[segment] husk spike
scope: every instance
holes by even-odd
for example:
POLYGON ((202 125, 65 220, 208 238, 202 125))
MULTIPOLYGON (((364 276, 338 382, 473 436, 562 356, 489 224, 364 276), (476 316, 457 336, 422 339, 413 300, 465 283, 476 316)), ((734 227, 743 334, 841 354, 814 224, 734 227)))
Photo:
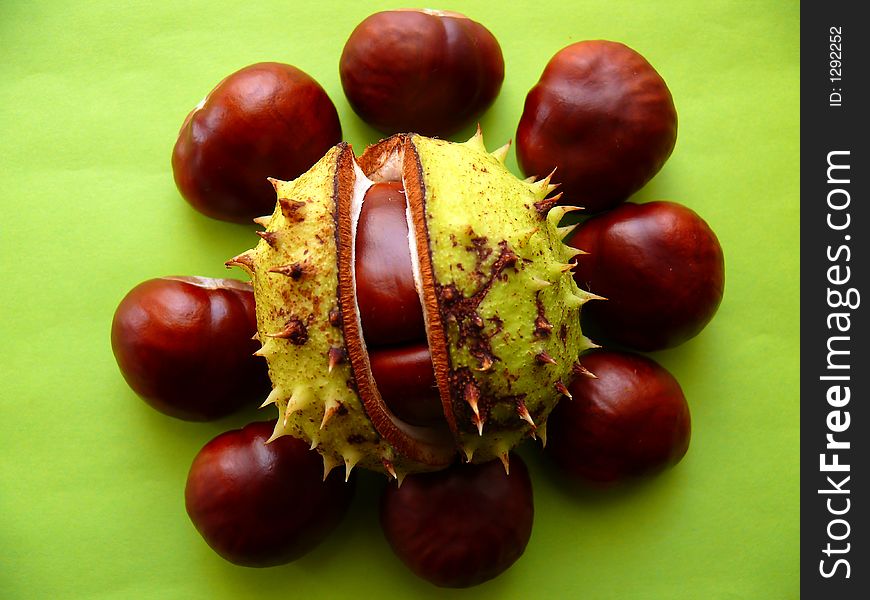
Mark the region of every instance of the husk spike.
POLYGON ((271 404, 276 404, 283 395, 283 390, 277 387, 272 389, 265 400, 260 406, 261 409, 271 404))
POLYGON ((397 474, 395 469, 391 461, 385 458, 382 458, 382 463, 384 466, 385 470, 389 476, 391 476, 394 480, 398 480, 397 474))
POLYGON ((500 163, 504 164, 506 160, 509 150, 513 141, 510 140, 505 144, 491 153, 500 163))
POLYGON ((357 453, 351 452, 343 457, 345 465, 346 472, 345 477, 345 482, 349 482, 350 475, 353 469, 360 460, 361 456, 357 453))
POLYGON ((533 432, 537 427, 535 423, 527 409, 524 402, 520 401, 517 404, 517 412, 521 419, 527 422, 531 427, 533 432))
POLYGON ((271 436, 267 439, 265 443, 270 443, 279 438, 287 434, 286 433, 285 429, 280 419, 277 420, 271 436))
POLYGON ((254 258, 251 250, 249 250, 236 256, 225 262, 225 265, 228 269, 236 265, 246 271, 249 275, 253 276, 254 272, 254 258))
POLYGON ((487 152, 484 143, 482 131, 479 123, 478 122, 476 130, 472 137, 463 144, 479 150, 483 152, 487 152))
POLYGON ((340 403, 333 399, 328 399, 325 403, 324 414, 320 426, 321 430, 325 428, 327 424, 334 415, 340 408, 340 403))
POLYGON ((323 477, 323 481, 327 481, 326 480, 330 472, 339 465, 341 461, 336 460, 332 456, 327 454, 323 454, 322 456, 324 468, 323 477))
POLYGON ((510 464, 509 463, 509 455, 508 451, 503 453, 498 456, 504 467, 506 475, 509 475, 510 464))

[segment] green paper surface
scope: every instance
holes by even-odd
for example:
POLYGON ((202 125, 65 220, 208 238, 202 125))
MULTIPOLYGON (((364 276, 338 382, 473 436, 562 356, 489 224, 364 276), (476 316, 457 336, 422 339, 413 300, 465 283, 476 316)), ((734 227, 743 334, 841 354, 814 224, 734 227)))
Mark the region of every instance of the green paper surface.
MULTIPOLYGON (((217 557, 198 536, 184 512, 183 491, 188 467, 197 450, 214 435, 256 419, 273 418, 272 410, 250 411, 210 424, 183 423, 152 411, 129 390, 117 369, 108 340, 113 310, 129 289, 147 278, 177 274, 226 276, 223 262, 255 243, 254 228, 213 221, 191 210, 175 189, 168 159, 179 127, 187 112, 224 76, 250 63, 271 60, 295 64, 320 81, 339 109, 345 137, 358 151, 381 137, 353 114, 340 88, 337 64, 346 36, 367 14, 396 6, 381 2, 92 2, 5 2, 0 5, 0 276, 0 428, 0 598, 433 598, 448 595, 488 598, 693 599, 792 599, 799 595, 799 274, 799 4, 795 2, 604 2, 450 2, 438 7, 465 13, 486 25, 502 43, 507 74, 500 98, 480 121, 491 149, 514 137, 525 95, 555 51, 574 41, 603 38, 621 41, 641 52, 667 80, 681 119, 676 150, 662 171, 635 200, 669 199, 686 204, 703 216, 718 234, 726 255, 726 295, 717 317, 699 336, 680 347, 653 355, 680 380, 692 409, 693 435, 688 455, 675 469, 638 486, 604 493, 575 490, 551 470, 536 446, 523 447, 535 486, 536 522, 526 553, 506 574, 477 588, 447 593, 416 578, 393 556, 379 529, 377 503, 382 478, 364 474, 352 510, 337 532, 311 554, 288 566, 264 570, 237 568, 217 557)), ((513 149, 507 165, 518 173, 513 149)))

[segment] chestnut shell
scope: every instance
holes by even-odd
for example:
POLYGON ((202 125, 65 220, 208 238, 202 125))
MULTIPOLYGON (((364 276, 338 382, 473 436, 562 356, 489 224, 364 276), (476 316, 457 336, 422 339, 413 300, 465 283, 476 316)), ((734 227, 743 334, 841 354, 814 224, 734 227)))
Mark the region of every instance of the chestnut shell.
POLYGON ((183 197, 197 210, 210 217, 228 221, 245 223, 259 216, 271 214, 275 204, 274 190, 266 178, 293 180, 311 167, 329 148, 341 141, 342 132, 335 106, 321 86, 307 74, 291 65, 271 62, 251 65, 225 77, 185 119, 173 151, 172 168, 176 184, 183 197))
POLYGON ((562 49, 548 63, 539 81, 528 94, 516 135, 518 163, 526 175, 544 176, 556 168, 553 183, 560 183, 564 202, 581 206, 588 212, 598 212, 612 207, 625 200, 649 181, 663 166, 674 148, 677 132, 677 115, 671 94, 663 79, 640 54, 620 43, 600 40, 579 42, 562 49))
POLYGON ((578 376, 569 387, 573 399, 560 401, 548 421, 548 443, 544 451, 563 470, 579 480, 596 484, 611 484, 655 473, 680 461, 688 449, 691 431, 689 408, 681 388, 675 378, 655 361, 638 354, 606 350, 598 350, 583 355, 582 364, 598 378, 578 376))
POLYGON ((185 490, 185 503, 190 519, 208 544, 226 560, 242 566, 263 567, 278 565, 297 559, 317 546, 341 521, 353 497, 354 481, 345 482, 336 471, 323 480, 322 463, 319 455, 299 439, 287 436, 265 443, 272 433, 274 423, 258 422, 217 436, 202 448, 192 463, 185 490))
POLYGON ((503 464, 497 460, 481 464, 458 464, 439 472, 409 475, 400 487, 388 485, 381 499, 381 525, 387 539, 397 556, 417 575, 441 587, 463 588, 475 585, 496 577, 512 565, 522 554, 530 538, 534 514, 532 489, 527 467, 515 454, 510 461, 510 475, 506 474, 503 464))
POLYGON ((472 123, 498 96, 504 77, 504 63, 500 47, 492 33, 480 24, 458 13, 423 9, 386 11, 371 15, 356 27, 346 43, 340 59, 341 82, 349 102, 356 113, 369 124, 385 133, 414 132, 430 136, 451 134, 472 123))
POLYGON ((593 339, 644 351, 650 351, 673 347, 697 335, 715 315, 724 293, 724 256, 717 238, 705 221, 689 208, 673 202, 658 201, 642 204, 626 203, 609 212, 590 218, 575 231, 568 243, 589 253, 577 257, 575 279, 580 287, 606 297, 607 301, 589 303, 581 313, 582 330, 593 339))
POLYGON ((446 425, 443 408, 435 379, 434 370, 428 344, 422 343, 398 347, 370 350, 371 369, 379 391, 385 403, 395 415, 404 421, 413 425, 426 426, 446 425))
POLYGON ((422 308, 413 277, 406 212, 406 202, 400 181, 373 184, 367 192, 359 218, 356 241, 355 273, 357 298, 364 337, 368 346, 373 347, 398 344, 426 339, 422 308))
POLYGON ((133 288, 120 303, 115 312, 111 329, 111 344, 119 369, 130 387, 151 406, 168 415, 186 420, 203 421, 220 418, 263 399, 271 388, 265 362, 251 354, 260 346, 250 338, 256 331, 254 296, 250 285, 239 281, 190 277, 167 277, 145 281, 133 288))

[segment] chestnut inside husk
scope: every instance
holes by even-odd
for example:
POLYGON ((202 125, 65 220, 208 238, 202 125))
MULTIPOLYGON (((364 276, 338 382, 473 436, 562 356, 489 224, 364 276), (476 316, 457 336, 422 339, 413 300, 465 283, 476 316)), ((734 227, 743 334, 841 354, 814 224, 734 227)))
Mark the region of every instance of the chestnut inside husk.
POLYGON ((400 479, 406 473, 442 469, 453 462, 458 449, 467 461, 486 462, 498 457, 507 465, 509 452, 520 440, 544 432, 548 414, 579 367, 577 356, 592 344, 579 329, 577 315, 581 305, 597 296, 579 290, 571 276, 573 250, 562 243, 558 222, 570 208, 557 206, 548 180, 520 181, 503 167, 507 147, 488 154, 479 132, 463 145, 416 135, 397 135, 369 148, 356 160, 347 145, 336 146, 312 170, 293 182, 273 181, 279 201, 273 214, 256 220, 266 226, 259 246, 228 261, 250 272, 257 299, 260 354, 268 360, 274 388, 266 402, 276 405, 280 414, 273 437, 292 435, 306 439, 323 454, 326 470, 343 463, 348 474, 356 464, 400 479), (366 203, 379 201, 372 191, 383 185, 404 190, 406 230, 397 226, 410 254, 411 277, 400 267, 397 290, 413 288, 425 323, 425 339, 367 339, 371 323, 364 277, 373 270, 356 262, 367 254, 366 203), (434 380, 440 399, 443 419, 434 419, 431 403, 422 419, 403 419, 383 397, 372 367, 372 356, 385 342, 393 350, 405 343, 427 343, 434 375, 421 374, 420 381, 434 380))

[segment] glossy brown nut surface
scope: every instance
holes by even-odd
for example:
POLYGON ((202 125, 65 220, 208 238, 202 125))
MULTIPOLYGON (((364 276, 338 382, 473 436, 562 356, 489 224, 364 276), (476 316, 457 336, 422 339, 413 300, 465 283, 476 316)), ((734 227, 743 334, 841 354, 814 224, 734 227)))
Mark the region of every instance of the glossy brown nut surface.
POLYGON ((632 353, 602 350, 581 356, 581 363, 598 378, 578 376, 569 388, 574 399, 562 399, 548 419, 548 441, 545 451, 554 462, 566 472, 579 480, 599 484, 616 483, 657 472, 680 461, 688 449, 691 430, 689 409, 680 386, 670 373, 651 359, 632 353))
POLYGON ((578 257, 575 278, 579 286, 605 297, 608 301, 594 301, 585 305, 581 315, 584 332, 597 341, 612 342, 638 350, 651 351, 676 346, 698 334, 715 315, 724 293, 724 257, 718 240, 705 221, 690 209, 676 203, 659 201, 642 204, 627 203, 609 212, 591 218, 578 228, 568 243, 589 253, 578 257))
POLYGON ((352 32, 344 48, 340 62, 340 76, 345 93, 352 107, 363 120, 385 133, 414 132, 430 136, 451 134, 472 123, 498 96, 504 77, 504 63, 500 47, 494 36, 482 25, 458 13, 424 10, 381 11, 368 17, 352 32))
POLYGON ((425 340, 425 332, 422 308, 413 278, 406 215, 406 201, 400 182, 376 183, 368 190, 361 212, 357 231, 355 268, 358 302, 364 337, 370 348, 425 340))
POLYGON ((396 416, 408 423, 423 426, 432 426, 442 423, 446 424, 442 405, 435 378, 430 352, 426 342, 416 344, 370 351, 371 368, 378 388, 385 403, 396 416))
POLYGON ((334 530, 346 513, 354 491, 354 481, 345 482, 336 471, 323 481, 322 458, 301 440, 286 435, 266 444, 273 430, 274 422, 261 422, 221 434, 205 445, 196 456, 190 469, 185 490, 185 504, 190 519, 208 544, 226 560, 242 566, 265 567, 282 564, 297 559, 314 548, 334 530))
POLYGON ((672 152, 677 136, 677 115, 669 89, 662 78, 640 54, 620 43, 605 41, 585 41, 566 46, 551 59, 538 82, 528 94, 516 135, 518 163, 525 174, 543 177, 557 167, 553 181, 560 183, 564 203, 582 206, 590 213, 605 210, 625 200, 649 181, 661 168, 672 152))
POLYGON ((223 417, 245 406, 255 406, 268 394, 270 387, 265 360, 251 355, 260 346, 250 338, 256 331, 254 297, 250 285, 234 280, 187 277, 167 277, 143 282, 130 291, 116 309, 111 330, 112 349, 123 376, 132 389, 154 408, 168 415, 187 420, 202 421, 223 417))
POLYGON ((409 475, 400 487, 389 485, 382 496, 380 510, 382 530, 395 553, 414 573, 438 586, 456 588, 469 587, 494 578, 510 567, 522 554, 530 538, 534 513, 532 488, 526 465, 514 454, 510 460, 510 475, 506 474, 502 463, 497 460, 482 464, 459 464, 439 472, 409 475))
POLYGON ((197 210, 211 217, 228 221, 248 223, 255 217, 271 214, 276 201, 274 191, 267 178, 294 179, 311 167, 330 148, 341 141, 341 128, 336 109, 324 90, 314 79, 293 66, 277 63, 259 63, 244 68, 225 78, 185 119, 173 151, 172 166, 176 184, 183 197, 197 210))

